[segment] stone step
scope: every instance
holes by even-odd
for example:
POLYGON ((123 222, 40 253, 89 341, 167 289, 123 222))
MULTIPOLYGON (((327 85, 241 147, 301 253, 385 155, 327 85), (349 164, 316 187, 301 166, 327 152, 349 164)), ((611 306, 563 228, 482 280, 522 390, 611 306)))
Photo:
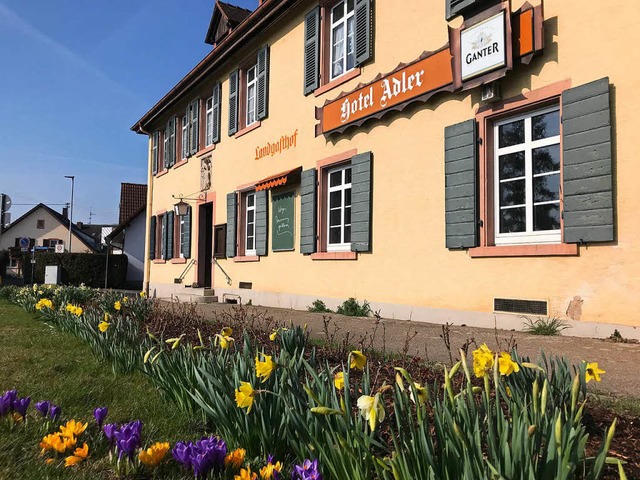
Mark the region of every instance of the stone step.
POLYGON ((186 294, 193 295, 198 295, 207 297, 210 296, 214 296, 214 290, 210 288, 199 288, 185 287, 184 293, 186 294))
POLYGON ((218 303, 218 297, 212 294, 208 295, 197 294, 185 293, 180 293, 178 294, 174 294, 173 298, 181 302, 186 303, 208 304, 213 303, 218 303))

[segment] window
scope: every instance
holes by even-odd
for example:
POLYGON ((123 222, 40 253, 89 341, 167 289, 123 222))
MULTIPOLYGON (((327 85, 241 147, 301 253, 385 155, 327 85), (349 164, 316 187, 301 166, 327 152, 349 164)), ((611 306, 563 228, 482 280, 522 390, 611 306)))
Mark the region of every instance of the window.
POLYGON ((495 244, 556 243, 561 242, 560 207, 560 121, 559 106, 549 108, 495 122, 493 126, 494 150, 494 172, 495 244))
POLYGON ((343 0, 336 4, 331 10, 330 43, 330 57, 331 73, 330 78, 332 80, 351 70, 355 67, 355 44, 354 33, 355 27, 354 4, 354 0, 343 0))
POLYGON ((245 250, 245 256, 255 256, 256 254, 256 197, 255 193, 250 193, 245 196, 245 236, 244 240, 245 250))
POLYGON ((37 220, 37 224, 36 228, 39 229, 45 229, 45 220, 37 220))
POLYGON ((178 117, 172 117, 167 121, 164 137, 164 168, 167 169, 174 165, 176 162, 176 128, 178 121, 178 117))
POLYGON ((246 70, 246 127, 256 122, 256 100, 257 78, 257 65, 254 65, 246 70))
POLYGON ((151 158, 152 166, 152 173, 153 175, 157 174, 158 170, 159 162, 159 145, 160 131, 155 131, 152 136, 152 154, 151 152, 152 160, 151 158))
POLYGON ((343 166, 328 171, 327 206, 327 251, 346 251, 350 250, 351 237, 351 166, 343 166))
POLYGON ((160 229, 160 237, 161 241, 160 250, 160 258, 166 261, 167 243, 167 219, 166 214, 161 216, 160 229))
POLYGON ((214 245, 213 254, 214 258, 226 258, 226 244, 227 224, 223 224, 219 225, 214 225, 214 245))
POLYGON ((214 134, 213 125, 214 114, 213 103, 213 96, 206 99, 205 114, 205 127, 206 137, 205 146, 209 146, 214 143, 213 138, 214 134))
POLYGON ((58 239, 44 239, 43 242, 43 246, 51 249, 55 249, 55 246, 63 243, 63 241, 58 239))
POLYGON ((182 247, 190 240, 189 236, 187 216, 178 216, 179 222, 178 243, 177 248, 178 246, 178 258, 186 258, 185 253, 185 249, 182 247))
POLYGON ((10 258, 8 267, 11 268, 18 268, 19 266, 19 260, 16 258, 10 258))
POLYGON ((189 124, 187 115, 185 114, 182 119, 182 125, 181 148, 181 159, 187 159, 189 156, 189 124))

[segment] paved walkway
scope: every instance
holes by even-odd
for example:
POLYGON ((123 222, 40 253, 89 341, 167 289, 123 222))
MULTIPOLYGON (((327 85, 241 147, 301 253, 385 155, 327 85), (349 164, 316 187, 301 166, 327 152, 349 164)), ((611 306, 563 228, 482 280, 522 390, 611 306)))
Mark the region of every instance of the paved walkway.
MULTIPOLYGON (((507 348, 509 338, 516 342, 520 355, 536 359, 542 349, 547 356, 565 356, 572 362, 577 363, 584 360, 598 363, 606 372, 597 388, 611 393, 628 396, 640 397, 640 344, 615 343, 601 340, 566 336, 537 336, 515 331, 495 330, 463 326, 452 326, 450 332, 450 343, 455 357, 459 348, 470 339, 474 339, 478 344, 485 343, 494 350, 507 348)), ((382 323, 386 329, 386 342, 383 341, 383 326, 378 328, 374 344, 376 348, 382 350, 384 343, 388 352, 404 352, 407 335, 415 336, 409 343, 408 354, 419 356, 433 362, 449 362, 449 354, 441 337, 442 325, 399 320, 383 319, 382 323)), ((248 307, 250 311, 266 313, 279 322, 292 322, 297 325, 307 325, 313 337, 325 338, 323 314, 285 309, 261 307, 248 307)), ((351 343, 356 344, 361 337, 371 335, 375 327, 375 318, 355 318, 329 313, 332 321, 329 331, 334 332, 334 324, 340 328, 335 338, 338 342, 348 333, 352 339, 351 343)), ((205 304, 200 307, 206 317, 211 318, 225 311, 231 311, 232 306, 223 304, 205 304)))

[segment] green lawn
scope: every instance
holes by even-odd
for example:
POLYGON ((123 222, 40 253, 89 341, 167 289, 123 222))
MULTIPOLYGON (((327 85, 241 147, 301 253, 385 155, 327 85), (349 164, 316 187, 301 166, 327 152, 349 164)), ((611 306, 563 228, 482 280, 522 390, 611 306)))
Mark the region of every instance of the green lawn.
POLYGON ((72 473, 67 469, 45 467, 39 455, 38 443, 42 437, 42 422, 36 420, 35 402, 47 399, 60 406, 64 420, 72 418, 92 421, 92 412, 95 407, 106 406, 110 409, 106 422, 121 422, 140 419, 144 422, 143 441, 146 445, 156 441, 175 441, 181 439, 193 439, 201 433, 203 428, 200 422, 185 417, 163 401, 142 374, 114 375, 109 367, 98 363, 87 346, 81 340, 57 330, 34 318, 20 308, 0 301, 0 393, 13 388, 17 389, 20 396, 30 395, 33 400, 28 412, 35 418, 26 425, 9 430, 6 422, 0 423, 0 479, 79 478, 113 478, 113 472, 103 455, 82 465, 72 473))

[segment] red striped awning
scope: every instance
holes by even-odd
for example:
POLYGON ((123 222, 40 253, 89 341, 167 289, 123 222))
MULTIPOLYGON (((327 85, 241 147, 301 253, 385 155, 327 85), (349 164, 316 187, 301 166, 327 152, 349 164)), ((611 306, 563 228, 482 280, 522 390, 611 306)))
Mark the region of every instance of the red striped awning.
POLYGON ((255 191, 268 190, 276 187, 293 184, 299 181, 302 168, 301 166, 266 178, 256 183, 255 191))

